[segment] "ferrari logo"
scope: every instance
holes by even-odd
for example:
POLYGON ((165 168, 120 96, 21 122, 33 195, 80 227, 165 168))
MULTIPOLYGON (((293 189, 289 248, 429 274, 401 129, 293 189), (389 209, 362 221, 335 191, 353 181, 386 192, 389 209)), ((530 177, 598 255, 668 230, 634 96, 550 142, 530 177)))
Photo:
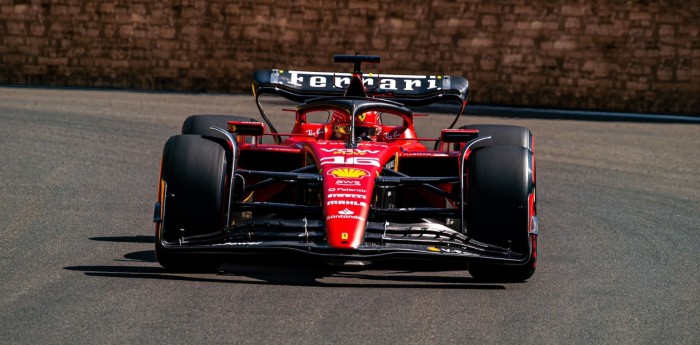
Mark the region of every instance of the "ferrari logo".
POLYGON ((358 120, 360 121, 364 121, 366 117, 366 113, 361 113, 363 114, 358 115, 358 120))
POLYGON ((335 168, 328 171, 328 174, 333 176, 337 178, 361 178, 369 175, 368 171, 362 169, 352 168, 335 168))
POLYGON ((349 236, 349 234, 347 233, 342 233, 341 235, 341 239, 344 240, 348 240, 349 236))

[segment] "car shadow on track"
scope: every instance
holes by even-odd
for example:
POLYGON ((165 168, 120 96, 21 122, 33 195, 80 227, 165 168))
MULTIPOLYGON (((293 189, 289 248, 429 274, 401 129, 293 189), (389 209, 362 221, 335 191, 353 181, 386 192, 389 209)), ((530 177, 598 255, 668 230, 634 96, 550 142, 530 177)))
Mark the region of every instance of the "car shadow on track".
POLYGON ((389 262, 360 267, 337 267, 313 260, 294 257, 274 258, 259 258, 243 261, 247 257, 229 257, 220 268, 219 275, 229 277, 233 279, 247 281, 252 280, 260 283, 278 285, 368 288, 415 288, 438 289, 506 289, 503 285, 479 283, 468 276, 464 268, 456 272, 457 267, 445 267, 437 268, 418 262, 389 262))
POLYGON ((134 243, 154 243, 155 239, 155 236, 150 236, 138 235, 136 236, 115 236, 97 237, 93 237, 89 238, 90 240, 99 241, 113 242, 134 243))
MULTIPOLYGON (((241 284, 320 287, 381 288, 457 289, 505 289, 504 285, 479 282, 469 277, 464 266, 459 266, 412 261, 384 262, 362 267, 335 267, 318 261, 296 256, 264 256, 250 255, 226 257, 216 273, 174 272, 168 271, 158 265, 153 249, 127 253, 123 255, 124 259, 115 260, 118 265, 66 266, 66 270, 82 272, 87 276, 96 277, 109 277, 139 279, 150 279, 241 284)), ((94 237, 90 240, 117 242, 153 243, 153 236, 126 236, 122 237, 94 237)))

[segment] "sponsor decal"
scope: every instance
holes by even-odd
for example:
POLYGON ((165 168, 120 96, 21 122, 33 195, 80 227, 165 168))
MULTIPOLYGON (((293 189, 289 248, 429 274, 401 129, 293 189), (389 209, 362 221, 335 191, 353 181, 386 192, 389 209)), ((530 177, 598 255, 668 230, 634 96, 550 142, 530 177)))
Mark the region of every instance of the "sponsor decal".
POLYGON ((465 254, 474 255, 470 253, 459 249, 458 249, 446 247, 440 247, 440 248, 433 246, 431 246, 426 248, 428 251, 433 252, 445 253, 454 254, 465 254))
MULTIPOLYGON (((346 147, 346 144, 342 142, 323 142, 318 144, 320 145, 318 146, 329 147, 346 147)), ((338 115, 334 113, 334 117, 336 115, 338 115)), ((341 116, 340 114, 339 116, 341 116)), ((343 117, 344 119, 344 116, 343 117)))
POLYGON ((352 215, 355 213, 347 208, 344 209, 338 212, 339 214, 344 215, 352 215))
POLYGON ((341 219, 351 219, 363 221, 366 219, 363 217, 358 216, 354 215, 332 215, 326 217, 326 220, 341 219))
POLYGON ((212 244, 215 246, 229 245, 230 246, 242 246, 259 245, 263 243, 261 242, 226 242, 228 243, 218 244, 212 244))
POLYGON ((361 193, 366 194, 366 190, 365 189, 351 188, 337 187, 339 188, 329 188, 328 191, 331 192, 337 192, 335 191, 342 192, 357 193, 361 193))
POLYGON ((331 157, 327 157, 321 158, 320 163, 321 166, 328 164, 336 164, 340 165, 344 164, 351 165, 369 165, 373 166, 380 167, 380 163, 378 158, 368 157, 352 157, 336 156, 331 157))
POLYGON ((366 199, 366 197, 365 195, 357 194, 345 194, 335 193, 333 194, 329 194, 328 196, 329 200, 331 198, 353 199, 366 199))
POLYGON ((246 148, 246 150, 255 151, 270 151, 281 152, 298 153, 302 151, 302 149, 300 148, 287 147, 279 146, 270 146, 258 145, 254 145, 246 148))
POLYGON ((393 130, 391 131, 384 136, 388 139, 397 139, 401 137, 403 133, 403 130, 393 130))
POLYGON ((324 152, 329 153, 336 155, 365 155, 369 153, 370 154, 376 154, 380 152, 380 150, 375 150, 353 149, 334 149, 320 148, 320 150, 324 152))
MULTIPOLYGON (((404 152, 406 153, 401 153, 401 157, 447 157, 453 155, 453 154, 438 152, 432 153, 434 152, 404 152)), ((457 151, 457 155, 459 154, 457 151)))
MULTIPOLYGON (((441 90, 443 76, 396 75, 374 75, 370 74, 363 79, 365 85, 369 87, 378 85, 380 89, 387 90, 413 91, 417 89, 422 90, 441 90)), ((280 71, 281 77, 279 83, 298 87, 321 88, 347 88, 351 80, 351 75, 347 73, 312 72, 298 71, 288 71, 289 75, 288 77, 284 71, 280 71)))
POLYGON ((336 180, 335 183, 336 185, 341 186, 361 186, 360 181, 354 180, 336 180))
POLYGON ((327 175, 332 175, 337 178, 352 178, 350 179, 358 178, 362 178, 366 176, 369 176, 369 172, 363 169, 351 168, 335 168, 328 171, 327 175))
POLYGON ((331 201, 327 201, 326 205, 328 206, 337 205, 360 206, 365 207, 368 205, 367 204, 366 202, 350 200, 329 200, 331 201))
POLYGON ((461 254, 465 253, 464 251, 456 249, 448 248, 440 248, 441 252, 444 253, 461 254))
POLYGON ((318 137, 321 132, 321 130, 320 128, 316 130, 307 130, 305 131, 307 135, 311 136, 318 137))

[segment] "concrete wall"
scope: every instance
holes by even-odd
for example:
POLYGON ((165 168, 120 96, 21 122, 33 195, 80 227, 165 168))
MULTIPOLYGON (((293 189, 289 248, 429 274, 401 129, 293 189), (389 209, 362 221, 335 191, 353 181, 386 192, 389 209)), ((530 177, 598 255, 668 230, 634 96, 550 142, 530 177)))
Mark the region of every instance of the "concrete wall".
POLYGON ((464 75, 471 80, 471 102, 515 105, 642 112, 700 114, 700 1, 686 1, 553 1, 549 0, 451 1, 402 1, 296 0, 284 1, 161 0, 0 0, 0 84, 12 84, 235 92, 248 91, 253 70, 272 67, 345 72, 350 66, 333 66, 332 54, 355 52, 382 55, 383 62, 372 70, 381 73, 464 75))

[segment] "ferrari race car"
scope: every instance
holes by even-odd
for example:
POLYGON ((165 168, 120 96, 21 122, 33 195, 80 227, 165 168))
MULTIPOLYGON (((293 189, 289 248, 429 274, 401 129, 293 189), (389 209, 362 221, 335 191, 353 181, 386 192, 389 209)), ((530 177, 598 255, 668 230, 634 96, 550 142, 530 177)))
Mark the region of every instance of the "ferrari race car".
POLYGON ((471 125, 453 129, 467 102, 468 80, 454 76, 396 75, 362 74, 362 63, 379 63, 379 56, 355 55, 335 55, 334 62, 353 63, 353 73, 304 72, 273 69, 255 71, 252 89, 262 120, 228 115, 192 115, 185 120, 181 134, 170 137, 164 146, 154 218, 156 238, 155 249, 159 264, 170 270, 215 270, 224 254, 246 254, 281 255, 287 253, 305 254, 336 265, 362 265, 385 259, 465 262, 472 277, 477 280, 522 281, 532 277, 536 266, 538 219, 536 213, 534 139, 528 128, 500 125, 471 125), (439 102, 456 102, 460 109, 451 125, 432 138, 419 138, 414 128, 414 113, 409 107, 425 106, 439 102), (279 132, 269 119, 260 102, 260 95, 278 95, 296 103, 294 127, 287 133, 279 132))

